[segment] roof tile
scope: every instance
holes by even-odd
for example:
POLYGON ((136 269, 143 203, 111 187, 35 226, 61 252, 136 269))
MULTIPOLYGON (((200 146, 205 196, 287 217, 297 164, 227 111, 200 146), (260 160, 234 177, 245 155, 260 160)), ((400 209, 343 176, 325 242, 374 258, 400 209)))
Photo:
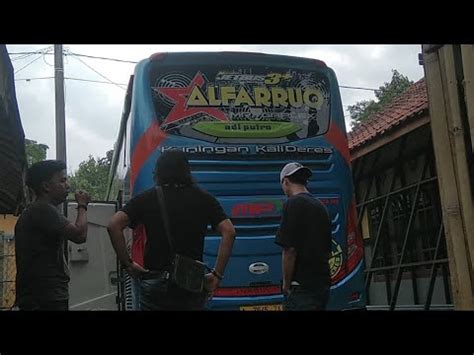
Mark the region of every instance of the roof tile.
POLYGON ((382 110, 371 115, 366 122, 362 123, 353 129, 348 135, 350 151, 355 150, 388 132, 392 128, 400 124, 408 119, 415 114, 424 110, 428 109, 428 102, 425 79, 423 78, 412 85, 404 92, 395 98, 386 106, 382 110))

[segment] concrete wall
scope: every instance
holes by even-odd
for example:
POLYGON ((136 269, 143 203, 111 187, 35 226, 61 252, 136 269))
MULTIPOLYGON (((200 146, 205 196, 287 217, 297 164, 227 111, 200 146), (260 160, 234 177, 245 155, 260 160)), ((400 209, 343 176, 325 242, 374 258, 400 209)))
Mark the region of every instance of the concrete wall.
MULTIPOLYGON (((114 214, 116 209, 115 204, 97 203, 91 203, 88 208, 88 239, 86 243, 78 245, 69 241, 69 263, 71 275, 70 290, 70 310, 117 310, 118 308, 116 301, 117 291, 117 286, 115 280, 117 278, 116 267, 116 255, 112 247, 106 228, 109 219, 114 214)), ((76 217, 76 204, 71 203, 68 209, 68 218, 73 222, 76 217)))
MULTIPOLYGON (((415 303, 411 279, 403 279, 400 286, 396 309, 408 308, 416 304, 415 303)), ((373 306, 388 306, 388 302, 386 294, 386 285, 385 281, 373 281, 371 285, 369 293, 371 304, 373 306)), ((432 297, 431 308, 435 308, 440 305, 446 305, 447 301, 445 296, 443 276, 436 276, 433 293, 432 297)), ((419 306, 425 304, 429 286, 430 277, 424 277, 422 278, 417 278, 416 282, 418 289, 419 306)), ((391 284, 392 291, 396 283, 393 280, 391 284)), ((438 275, 441 274, 438 270, 438 275)))

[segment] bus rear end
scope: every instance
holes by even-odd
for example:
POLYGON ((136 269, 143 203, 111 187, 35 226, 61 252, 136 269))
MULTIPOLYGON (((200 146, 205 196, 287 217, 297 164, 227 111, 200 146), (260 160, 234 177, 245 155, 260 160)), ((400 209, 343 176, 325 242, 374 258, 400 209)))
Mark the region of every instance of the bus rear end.
MULTIPOLYGON (((362 306, 364 302, 362 272, 362 244, 356 230, 350 166, 341 102, 335 75, 323 62, 311 59, 253 53, 224 53, 158 53, 139 63, 135 72, 131 116, 131 187, 133 195, 153 186, 152 175, 153 164, 161 153, 169 149, 179 149, 186 152, 195 178, 199 186, 215 195, 236 227, 237 235, 224 278, 209 305, 210 310, 281 310, 281 248, 274 243, 285 199, 279 180, 279 172, 286 163, 297 160, 314 172, 307 188, 327 206, 332 220, 333 254, 330 261, 332 284, 329 309, 343 309, 362 306)), ((220 239, 219 235, 209 229, 204 246, 204 260, 209 265, 214 266, 220 239)))

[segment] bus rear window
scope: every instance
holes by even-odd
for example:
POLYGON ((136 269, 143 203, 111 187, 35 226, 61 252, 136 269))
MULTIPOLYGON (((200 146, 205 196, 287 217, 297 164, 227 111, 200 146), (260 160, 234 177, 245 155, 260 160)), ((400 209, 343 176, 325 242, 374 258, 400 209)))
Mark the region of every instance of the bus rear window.
POLYGON ((151 71, 151 87, 156 115, 162 130, 168 133, 218 143, 253 143, 264 142, 283 143, 307 138, 323 134, 328 130, 330 113, 330 89, 326 69, 307 70, 265 66, 242 66, 223 63, 224 65, 154 66, 151 71))

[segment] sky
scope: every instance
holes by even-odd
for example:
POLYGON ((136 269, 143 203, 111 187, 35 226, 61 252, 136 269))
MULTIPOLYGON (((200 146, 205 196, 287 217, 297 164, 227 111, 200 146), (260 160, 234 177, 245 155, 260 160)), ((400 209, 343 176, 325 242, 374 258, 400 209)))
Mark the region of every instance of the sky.
MULTIPOLYGON (((242 51, 289 55, 312 58, 322 60, 335 71, 340 85, 376 89, 390 80, 394 68, 415 82, 423 77, 423 67, 418 64, 418 55, 421 51, 421 45, 165 45, 64 45, 64 49, 72 53, 138 62, 156 52, 208 51, 242 51)), ((104 157, 108 150, 112 149, 118 133, 126 86, 136 64, 132 63, 65 55, 64 60, 64 77, 106 82, 102 83, 65 79, 66 140, 68 173, 73 173, 82 161, 87 160, 90 154, 95 158, 104 157)), ((7 45, 14 68, 16 92, 21 118, 26 138, 50 146, 46 157, 53 160, 56 154, 55 143, 55 110, 53 45, 48 44, 42 45, 7 45), (49 49, 48 54, 16 55, 12 53, 36 51, 49 49), (24 80, 44 77, 46 79, 24 80)), ((345 113, 347 131, 351 129, 347 106, 362 100, 376 99, 372 91, 340 88, 345 113)))

